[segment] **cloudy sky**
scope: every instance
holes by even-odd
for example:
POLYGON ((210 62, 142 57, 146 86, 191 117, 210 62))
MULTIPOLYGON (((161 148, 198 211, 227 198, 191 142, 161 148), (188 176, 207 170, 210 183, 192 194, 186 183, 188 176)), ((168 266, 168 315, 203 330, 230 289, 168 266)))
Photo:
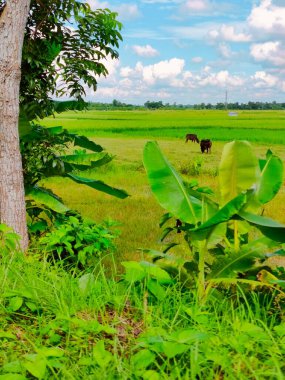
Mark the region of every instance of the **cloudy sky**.
POLYGON ((224 102, 227 89, 229 101, 246 102, 250 100, 257 101, 285 101, 285 0, 137 0, 131 1, 105 0, 88 0, 93 8, 108 8, 119 13, 118 19, 124 24, 122 32, 123 40, 119 50, 120 60, 107 62, 109 73, 108 79, 100 79, 97 93, 88 92, 88 98, 94 101, 105 101, 110 102, 114 99, 135 104, 142 104, 148 100, 161 100, 165 103, 174 103, 191 104, 203 102, 224 102))

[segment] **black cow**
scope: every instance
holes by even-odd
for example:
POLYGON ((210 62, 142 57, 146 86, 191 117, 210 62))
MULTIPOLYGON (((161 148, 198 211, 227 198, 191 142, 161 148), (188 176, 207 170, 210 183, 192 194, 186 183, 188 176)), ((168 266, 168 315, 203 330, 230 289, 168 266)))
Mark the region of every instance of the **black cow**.
POLYGON ((203 139, 202 141, 201 139, 200 145, 201 151, 202 153, 206 152, 207 153, 211 152, 212 143, 210 139, 203 139))
POLYGON ((199 140, 196 134, 187 134, 186 137, 186 142, 185 140, 186 144, 190 139, 190 141, 199 143, 199 140))

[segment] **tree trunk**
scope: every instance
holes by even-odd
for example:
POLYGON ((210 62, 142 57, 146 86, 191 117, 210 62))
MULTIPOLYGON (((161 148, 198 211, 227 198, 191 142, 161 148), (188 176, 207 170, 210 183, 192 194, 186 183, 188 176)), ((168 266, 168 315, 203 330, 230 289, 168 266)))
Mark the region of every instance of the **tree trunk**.
POLYGON ((21 75, 21 66, 22 50, 24 35, 30 4, 30 0, 7 0, 6 4, 0 15, 0 221, 13 228, 21 237, 21 246, 24 251, 28 246, 28 239, 26 219, 25 200, 22 164, 19 145, 18 123, 19 113, 19 90, 21 75))

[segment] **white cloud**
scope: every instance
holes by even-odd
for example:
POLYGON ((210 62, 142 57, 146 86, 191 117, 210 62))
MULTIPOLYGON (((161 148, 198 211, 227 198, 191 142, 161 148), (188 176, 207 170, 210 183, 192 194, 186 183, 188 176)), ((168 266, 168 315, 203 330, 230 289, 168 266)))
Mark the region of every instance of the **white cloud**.
POLYGON ((234 55, 234 54, 231 49, 229 45, 223 42, 218 45, 218 50, 222 57, 228 59, 233 57, 234 55))
POLYGON ((265 62, 270 63, 276 66, 281 66, 285 64, 285 52, 284 47, 279 41, 275 41, 275 42, 270 41, 268 42, 257 44, 253 44, 250 49, 250 53, 251 55, 256 61, 261 62, 265 62))
POLYGON ((210 5, 207 0, 189 0, 185 2, 184 7, 189 10, 192 11, 204 11, 209 9, 210 7, 210 5))
POLYGON ((228 74, 230 73, 226 70, 225 70, 215 73, 211 73, 203 78, 200 82, 200 85, 205 86, 209 85, 213 86, 224 87, 229 87, 233 86, 234 87, 239 87, 244 85, 244 79, 243 79, 238 76, 228 74))
POLYGON ((140 13, 137 4, 131 4, 123 3, 119 5, 111 5, 110 2, 106 1, 94 0, 89 0, 88 2, 91 8, 95 10, 101 8, 101 9, 108 8, 118 13, 118 19, 122 21, 135 19, 139 17, 140 13))
POLYGON ((208 35, 210 39, 215 40, 223 41, 236 42, 250 42, 252 37, 247 33, 241 32, 236 31, 233 25, 229 25, 223 24, 217 29, 213 29, 209 31, 208 35))
POLYGON ((133 71, 133 69, 128 66, 126 67, 121 68, 120 73, 121 77, 130 77, 132 75, 133 71))
POLYGON ((190 60, 194 63, 201 63, 203 60, 203 58, 198 56, 196 57, 194 57, 190 60))
POLYGON ((254 82, 254 86, 255 88, 274 87, 278 82, 278 78, 277 78, 274 76, 265 72, 266 71, 257 71, 251 78, 255 83, 254 82))
POLYGON ((123 21, 128 20, 132 20, 137 18, 140 17, 140 13, 137 5, 135 4, 122 4, 114 8, 115 11, 118 12, 118 18, 123 21))
POLYGON ((251 28, 256 30, 260 32, 260 31, 271 34, 278 35, 284 35, 285 29, 285 5, 284 1, 280 2, 283 6, 276 5, 275 6, 271 0, 261 0, 261 3, 253 8, 249 17, 248 18, 248 23, 251 28))
POLYGON ((143 80, 148 84, 154 84, 157 80, 172 79, 182 73, 185 63, 184 59, 173 58, 165 61, 161 61, 153 65, 146 66, 142 67, 142 72, 143 80))
POLYGON ((138 56, 147 57, 153 57, 159 55, 159 52, 150 45, 141 46, 139 45, 134 45, 132 48, 134 51, 138 56))
POLYGON ((183 0, 142 0, 143 3, 150 4, 176 4, 181 2, 183 0))
POLYGON ((88 0, 88 2, 90 6, 93 10, 98 9, 102 9, 107 8, 109 7, 109 3, 106 1, 92 0, 88 0))

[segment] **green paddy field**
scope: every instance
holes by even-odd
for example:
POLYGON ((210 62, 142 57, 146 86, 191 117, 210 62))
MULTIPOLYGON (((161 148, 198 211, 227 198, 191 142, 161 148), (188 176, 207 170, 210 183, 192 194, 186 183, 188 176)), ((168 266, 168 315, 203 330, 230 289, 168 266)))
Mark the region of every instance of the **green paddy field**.
MULTIPOLYGON (((139 256, 138 248, 161 248, 159 240, 160 232, 158 224, 163 211, 157 203, 150 191, 142 162, 142 151, 146 141, 156 140, 172 163, 187 179, 196 178, 200 184, 211 186, 215 191, 218 198, 218 165, 224 144, 235 139, 251 141, 258 157, 263 157, 269 148, 285 160, 285 111, 240 111, 237 116, 230 117, 226 111, 172 110, 160 110, 156 111, 98 111, 68 112, 43 120, 46 126, 62 126, 70 131, 85 135, 102 145, 110 153, 116 156, 110 164, 87 174, 93 178, 100 179, 111 185, 125 189, 131 195, 126 200, 119 200, 80 185, 54 178, 48 185, 71 207, 96 220, 111 219, 119 223, 120 236, 117 240, 118 259, 133 259, 139 256), (213 141, 212 154, 201 154, 198 143, 185 143, 185 133, 196 133, 199 138, 209 138, 213 141)), ((285 223, 285 186, 266 210, 265 214, 285 223)), ((184 251, 183 242, 177 249, 184 251)))
POLYGON ((45 120, 46 126, 52 126, 58 124, 70 130, 90 136, 115 137, 135 137, 178 139, 183 139, 187 132, 195 133, 202 138, 210 138, 215 141, 227 141, 235 139, 245 139, 253 142, 264 143, 285 144, 285 111, 240 111, 237 116, 230 117, 226 111, 170 110, 158 110, 156 111, 102 111, 68 112, 58 115, 56 119, 50 118, 45 120))

